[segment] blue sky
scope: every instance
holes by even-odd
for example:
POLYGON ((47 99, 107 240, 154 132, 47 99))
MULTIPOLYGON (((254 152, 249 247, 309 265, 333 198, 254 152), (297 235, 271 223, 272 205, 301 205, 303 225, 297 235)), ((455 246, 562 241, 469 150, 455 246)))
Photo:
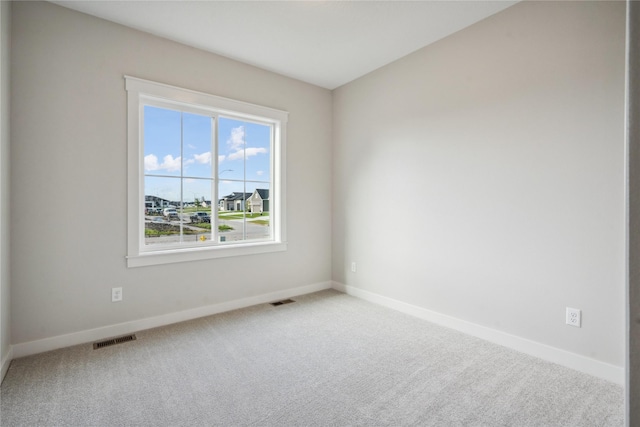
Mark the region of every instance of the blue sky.
MULTIPOLYGON (((158 196, 170 200, 180 200, 180 174, 184 175, 184 202, 192 202, 195 198, 211 200, 213 170, 212 121, 209 117, 149 106, 145 106, 144 145, 145 194, 158 196), (164 175, 162 177, 147 175, 164 175)), ((219 198, 234 192, 252 192, 257 188, 269 188, 268 182, 270 178, 270 149, 271 130, 270 126, 222 117, 218 117, 218 152, 219 198), (243 182, 246 176, 246 188, 243 182)))

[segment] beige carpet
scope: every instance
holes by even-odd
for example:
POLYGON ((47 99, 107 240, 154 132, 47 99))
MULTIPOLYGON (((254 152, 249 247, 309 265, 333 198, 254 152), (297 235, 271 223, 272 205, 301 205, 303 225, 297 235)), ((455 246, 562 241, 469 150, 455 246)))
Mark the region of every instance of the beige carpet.
POLYGON ((274 307, 267 304, 138 333, 136 341, 96 350, 89 344, 14 360, 1 389, 1 426, 194 426, 198 425, 243 426, 619 426, 623 425, 623 391, 621 387, 557 365, 545 362, 331 290, 295 298, 295 303, 274 307))

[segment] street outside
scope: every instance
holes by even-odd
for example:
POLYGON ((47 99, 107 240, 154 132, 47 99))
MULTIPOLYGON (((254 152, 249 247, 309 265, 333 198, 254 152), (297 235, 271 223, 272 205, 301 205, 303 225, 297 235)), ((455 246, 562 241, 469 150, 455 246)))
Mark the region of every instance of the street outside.
MULTIPOLYGON (((218 238, 220 242, 233 242, 245 240, 269 239, 270 234, 269 217, 268 212, 258 216, 249 215, 242 219, 242 212, 232 211, 218 213, 218 238)), ((151 223, 167 225, 174 229, 178 229, 182 223, 183 234, 181 240, 180 233, 164 234, 153 236, 146 235, 145 240, 146 245, 186 242, 209 241, 212 237, 211 223, 203 222, 192 222, 190 213, 184 213, 171 220, 161 216, 145 215, 145 228, 151 227, 151 223)))

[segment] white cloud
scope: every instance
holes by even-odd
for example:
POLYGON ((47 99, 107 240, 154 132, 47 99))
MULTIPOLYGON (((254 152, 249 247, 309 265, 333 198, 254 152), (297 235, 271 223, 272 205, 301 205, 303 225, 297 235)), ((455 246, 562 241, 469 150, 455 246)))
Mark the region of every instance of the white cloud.
POLYGON ((181 157, 178 157, 174 159, 172 155, 168 155, 163 158, 163 162, 160 166, 161 169, 165 169, 169 172, 171 172, 180 171, 181 167, 181 157))
POLYGON ((240 160, 254 156, 258 154, 267 154, 267 148, 250 147, 246 147, 245 140, 245 129, 243 125, 236 128, 232 128, 230 137, 227 141, 227 155, 221 155, 218 160, 219 164, 225 160, 240 160))
POLYGON ((181 167, 181 156, 174 159, 172 155, 168 155, 163 158, 163 163, 159 164, 157 156, 150 154, 144 157, 144 164, 145 170, 150 171, 165 170, 171 172, 180 171, 181 167))
POLYGON ((243 149, 244 144, 245 130, 243 126, 240 126, 236 128, 232 128, 231 133, 231 137, 227 140, 227 144, 231 150, 236 151, 243 149))
POLYGON ((256 171, 256 173, 258 176, 262 176, 264 173, 264 171, 260 170, 258 171, 256 171))
POLYGON ((158 159, 155 155, 151 154, 150 154, 144 157, 144 167, 146 171, 154 171, 159 169, 158 160, 158 159))
POLYGON ((194 159, 197 163, 202 164, 211 164, 211 152, 204 152, 206 153, 198 154, 194 154, 194 159))
POLYGON ((230 160, 236 160, 241 159, 246 156, 246 158, 257 155, 258 154, 266 154, 267 150, 265 148, 261 148, 251 147, 253 148, 248 148, 244 150, 241 149, 231 154, 227 157, 230 160))

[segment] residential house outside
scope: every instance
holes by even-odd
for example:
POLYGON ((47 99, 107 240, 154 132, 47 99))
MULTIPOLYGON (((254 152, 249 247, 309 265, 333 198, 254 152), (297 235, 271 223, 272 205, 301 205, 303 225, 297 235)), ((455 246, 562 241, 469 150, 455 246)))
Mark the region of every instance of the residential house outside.
POLYGON ((247 199, 247 203, 249 212, 254 213, 258 213, 269 212, 269 189, 256 189, 251 196, 247 199))
POLYGON ((244 211, 245 207, 245 202, 253 193, 234 192, 231 194, 226 196, 219 200, 219 211, 244 211))

